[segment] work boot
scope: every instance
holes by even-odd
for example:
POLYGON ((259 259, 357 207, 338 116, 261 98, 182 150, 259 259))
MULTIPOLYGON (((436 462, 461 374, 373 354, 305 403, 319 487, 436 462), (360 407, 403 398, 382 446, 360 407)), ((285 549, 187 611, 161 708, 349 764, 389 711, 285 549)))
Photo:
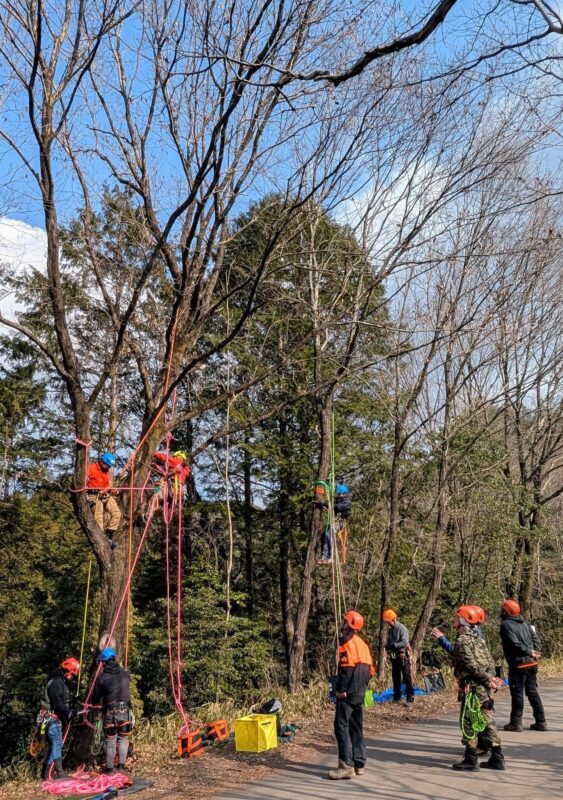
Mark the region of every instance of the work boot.
POLYGON ((115 772, 114 768, 110 766, 106 765, 104 765, 102 769, 102 773, 106 775, 113 775, 115 772))
POLYGON ((125 772, 129 772, 129 770, 125 764, 121 763, 120 762, 117 766, 117 771, 121 773, 125 772))
POLYGON ((460 763, 456 763, 452 765, 453 769, 457 771, 479 771, 479 764, 476 749, 466 746, 464 757, 460 763))
POLYGON ((59 758, 54 760, 54 764, 55 766, 53 780, 60 780, 68 778, 68 776, 65 772, 62 765, 62 760, 63 759, 59 758))
POLYGON ((486 762, 481 762, 480 766, 483 768, 499 770, 505 770, 506 768, 504 757, 502 750, 500 746, 493 746, 492 749, 490 759, 486 762))
POLYGON ((520 724, 511 722, 503 726, 505 731, 518 732, 522 732, 524 727, 520 724))
POLYGON ((354 766, 354 769, 355 775, 363 775, 365 772, 365 767, 363 766, 354 766))
POLYGON ((414 703, 414 697, 408 697, 407 699, 407 703, 414 703))
POLYGON ((41 774, 41 780, 48 780, 49 778, 49 773, 51 765, 51 763, 53 762, 49 763, 44 762, 42 765, 41 774))
POLYGON ((116 531, 107 529, 105 532, 105 534, 109 541, 111 549, 115 549, 116 545, 116 543, 113 538, 116 531))
POLYGON ((352 778, 355 774, 354 767, 347 765, 344 761, 339 760, 337 769, 329 771, 328 776, 331 780, 335 780, 348 779, 352 778))
POLYGON ((546 722, 535 722, 529 726, 531 730, 542 731, 547 731, 548 729, 546 722))

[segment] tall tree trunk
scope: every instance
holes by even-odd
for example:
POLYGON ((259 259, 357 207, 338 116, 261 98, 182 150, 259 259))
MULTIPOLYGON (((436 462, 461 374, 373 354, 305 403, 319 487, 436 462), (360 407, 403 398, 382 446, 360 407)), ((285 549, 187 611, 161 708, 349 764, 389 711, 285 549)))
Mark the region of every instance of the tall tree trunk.
MULTIPOLYGON (((296 692, 301 687, 302 683, 307 627, 310 611, 313 587, 313 581, 317 544, 324 524, 325 510, 316 504, 313 511, 295 619, 295 628, 290 650, 288 684, 289 692, 296 692)), ((320 436, 320 454, 317 472, 317 480, 326 481, 329 474, 331 462, 331 426, 333 402, 332 395, 318 402, 318 412, 320 436)))
POLYGON ((291 599, 291 564, 290 555, 292 524, 292 519, 290 503, 291 481, 289 466, 291 462, 289 442, 287 432, 287 408, 281 412, 279 420, 280 448, 282 456, 282 464, 279 478, 280 488, 278 504, 280 537, 279 542, 279 577, 281 610, 287 673, 289 684, 289 674, 290 654, 294 633, 294 623, 291 599))
POLYGON ((402 447, 403 428, 402 421, 397 418, 394 427, 394 443, 389 486, 389 521, 384 549, 380 580, 380 603, 379 630, 377 648, 377 673, 380 680, 384 677, 385 661, 386 628, 382 621, 383 612, 388 604, 388 590, 393 551, 399 524, 400 470, 400 462, 402 447))
POLYGON ((442 560, 442 544, 447 524, 448 477, 451 428, 450 422, 452 397, 451 366, 452 352, 448 350, 444 362, 444 416, 438 473, 438 483, 437 488, 438 494, 432 554, 433 569, 432 578, 411 642, 415 665, 418 660, 418 656, 430 618, 434 609, 441 587, 442 578, 445 566, 442 560))
POLYGON ((252 509, 252 492, 251 473, 252 463, 250 454, 248 448, 250 441, 250 435, 247 430, 244 435, 244 445, 245 443, 243 464, 244 498, 243 512, 245 547, 245 570, 247 601, 247 611, 250 617, 254 612, 255 597, 254 578, 253 528, 252 527, 253 518, 252 509))

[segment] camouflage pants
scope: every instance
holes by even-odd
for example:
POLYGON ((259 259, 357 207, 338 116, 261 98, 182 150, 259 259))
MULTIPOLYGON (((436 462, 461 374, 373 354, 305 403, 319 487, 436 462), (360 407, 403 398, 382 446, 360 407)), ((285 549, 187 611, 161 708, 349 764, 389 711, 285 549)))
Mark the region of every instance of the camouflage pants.
MULTIPOLYGON (((487 723, 486 727, 479 735, 475 734, 473 738, 467 738, 464 734, 462 737, 462 743, 468 747, 475 749, 479 740, 480 745, 487 745, 491 747, 502 745, 494 717, 494 701, 486 688, 478 684, 475 689, 475 693, 481 705, 481 711, 487 723)), ((460 724, 461 722, 464 706, 464 695, 461 694, 460 724)))

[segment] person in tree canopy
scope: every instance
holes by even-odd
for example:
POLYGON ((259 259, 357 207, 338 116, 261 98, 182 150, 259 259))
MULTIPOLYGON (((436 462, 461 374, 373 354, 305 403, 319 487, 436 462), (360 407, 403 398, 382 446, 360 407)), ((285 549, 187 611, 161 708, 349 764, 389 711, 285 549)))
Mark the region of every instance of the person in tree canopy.
POLYGON ((159 451, 155 452, 153 456, 153 468, 161 475, 170 479, 179 481, 180 485, 184 486, 188 478, 191 474, 191 469, 188 463, 188 455, 183 451, 178 450, 172 453, 159 451))
POLYGON ((410 660, 410 649, 409 632, 405 625, 399 622, 397 613, 391 609, 385 609, 383 613, 383 621, 389 625, 386 648, 391 661, 393 688, 393 702, 398 703, 401 699, 401 682, 405 682, 406 698, 408 703, 414 702, 414 690, 410 660))
POLYGON ((116 750, 118 757, 118 770, 124 770, 129 747, 129 737, 132 727, 132 722, 130 698, 130 679, 129 672, 118 666, 116 658, 116 651, 110 647, 102 649, 99 655, 99 660, 103 665, 103 670, 96 682, 92 697, 92 705, 101 705, 105 742, 105 766, 104 771, 108 774, 114 773, 116 750))
POLYGON ((335 515, 343 521, 347 520, 351 514, 352 506, 348 485, 337 483, 335 489, 334 511, 335 515))
MULTIPOLYGON (((488 769, 505 770, 505 764, 500 739, 493 715, 494 703, 492 695, 502 684, 502 679, 497 677, 493 659, 483 639, 478 637, 476 628, 484 613, 480 607, 470 606, 460 606, 455 613, 454 622, 457 634, 453 655, 454 673, 459 685, 459 693, 458 698, 462 704, 461 711, 462 719, 471 694, 477 701, 486 724, 483 733, 483 738, 491 747, 492 751, 489 760, 480 764, 488 769)), ((462 741, 465 745, 465 754, 461 762, 453 765, 453 770, 464 771, 479 771, 479 763, 477 757, 478 734, 474 729, 472 737, 464 733, 462 741)))
POLYGON ((359 634, 364 624, 364 619, 357 611, 351 610, 344 614, 338 652, 339 662, 336 686, 336 706, 334 727, 338 748, 338 768, 327 773, 331 780, 347 779, 363 774, 366 762, 366 750, 363 735, 363 699, 370 680, 374 673, 373 661, 369 646, 359 634))
POLYGON ((112 453, 106 452, 101 455, 97 461, 90 464, 88 469, 86 486, 87 492, 87 498, 91 506, 96 522, 109 539, 113 548, 115 546, 114 535, 120 525, 122 516, 120 508, 113 495, 111 470, 117 464, 117 457, 112 453))
POLYGON ((71 657, 64 660, 50 676, 45 688, 45 694, 42 700, 37 721, 40 725, 45 726, 45 730, 48 746, 41 774, 42 779, 48 779, 51 766, 54 763, 54 780, 67 778, 62 765, 62 724, 67 725, 75 715, 75 710, 70 708, 68 682, 79 674, 80 666, 76 658, 71 657))

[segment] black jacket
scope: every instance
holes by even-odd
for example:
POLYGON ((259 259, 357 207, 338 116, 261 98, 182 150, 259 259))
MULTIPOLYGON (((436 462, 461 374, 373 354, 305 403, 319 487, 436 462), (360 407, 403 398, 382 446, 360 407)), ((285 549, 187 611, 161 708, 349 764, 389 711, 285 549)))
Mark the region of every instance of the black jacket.
POLYGON ((334 510, 335 514, 340 516, 342 519, 346 519, 350 516, 352 508, 352 504, 350 496, 347 493, 342 495, 336 495, 334 506, 334 510))
POLYGON ((541 644, 539 639, 532 627, 521 615, 503 617, 500 628, 500 633, 504 654, 509 667, 516 667, 535 662, 532 656, 532 650, 541 651, 541 644))
POLYGON ((129 672, 119 667, 113 660, 106 663, 101 674, 98 678, 95 685, 92 701, 94 705, 102 705, 104 709, 122 703, 129 704, 130 700, 130 694, 129 690, 130 682, 129 672))
POLYGON ((67 683, 62 670, 59 668, 52 673, 46 686, 44 700, 41 705, 45 708, 48 708, 55 713, 58 718, 66 725, 69 721, 69 715, 70 711, 69 702, 69 692, 67 683))

